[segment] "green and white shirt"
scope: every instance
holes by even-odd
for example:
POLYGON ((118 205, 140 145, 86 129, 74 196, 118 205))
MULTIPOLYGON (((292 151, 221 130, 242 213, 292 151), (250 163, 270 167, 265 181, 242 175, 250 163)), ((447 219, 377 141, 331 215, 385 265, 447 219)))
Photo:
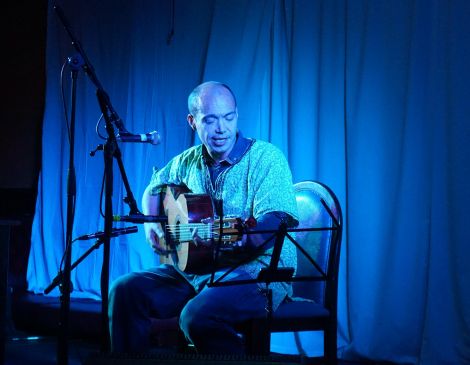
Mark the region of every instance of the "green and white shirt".
MULTIPOLYGON (((243 220, 253 217, 257 219, 270 212, 284 212, 297 221, 297 209, 292 180, 292 175, 286 158, 278 148, 267 142, 243 138, 240 132, 237 141, 230 155, 225 162, 226 166, 216 176, 214 184, 211 180, 211 173, 214 174, 214 170, 211 166, 211 159, 203 145, 191 147, 175 157, 162 169, 154 170, 150 184, 152 196, 159 194, 170 184, 186 186, 191 192, 198 194, 207 194, 215 201, 222 201, 223 211, 224 216, 234 216, 239 217, 243 220)), ((247 273, 254 279, 258 276, 259 270, 269 265, 272 248, 253 260, 238 267, 235 273, 241 270, 247 273)), ((291 267, 296 268, 297 263, 295 245, 289 240, 285 238, 278 267, 291 267)), ((292 288, 290 284, 282 282, 270 283, 273 295, 273 309, 277 308, 284 298, 292 294, 292 288)), ((198 293, 211 275, 193 275, 181 272, 194 287, 198 293)), ((260 283, 260 287, 265 287, 265 283, 260 283)))

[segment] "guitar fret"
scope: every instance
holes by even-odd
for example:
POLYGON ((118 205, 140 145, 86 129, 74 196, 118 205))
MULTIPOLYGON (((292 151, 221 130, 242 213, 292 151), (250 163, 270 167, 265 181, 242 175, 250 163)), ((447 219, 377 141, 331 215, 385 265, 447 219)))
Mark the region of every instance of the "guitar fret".
POLYGON ((192 236, 192 229, 198 228, 198 234, 201 238, 205 240, 213 238, 213 224, 209 223, 186 223, 188 224, 166 225, 166 227, 172 234, 174 240, 180 243, 183 242, 191 241, 193 237, 192 236))

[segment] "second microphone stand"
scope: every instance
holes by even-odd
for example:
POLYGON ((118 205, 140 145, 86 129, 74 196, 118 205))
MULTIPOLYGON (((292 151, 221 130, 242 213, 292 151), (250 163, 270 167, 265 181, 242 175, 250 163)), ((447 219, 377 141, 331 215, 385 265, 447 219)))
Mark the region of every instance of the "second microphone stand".
POLYGON ((68 34, 74 47, 78 53, 77 60, 73 65, 72 78, 72 106, 71 129, 70 137, 71 141, 70 161, 68 185, 66 248, 65 263, 61 286, 61 304, 60 327, 58 345, 58 363, 64 365, 68 364, 68 319, 70 308, 70 294, 71 288, 70 281, 71 259, 71 239, 73 220, 73 212, 75 201, 75 172, 73 166, 74 148, 73 144, 74 140, 76 80, 78 69, 82 68, 95 86, 99 105, 106 123, 106 129, 108 137, 104 146, 105 203, 104 235, 102 239, 103 245, 103 263, 100 283, 102 300, 102 350, 108 352, 110 348, 110 340, 108 328, 108 302, 110 247, 110 240, 112 233, 113 216, 112 211, 113 179, 113 162, 116 158, 127 193, 125 201, 130 207, 130 215, 143 215, 138 210, 136 202, 130 188, 124 169, 114 130, 114 125, 119 129, 120 133, 128 133, 112 105, 108 96, 97 77, 93 67, 79 41, 74 35, 69 23, 60 7, 55 4, 54 9, 68 34))
POLYGON ((60 308, 59 331, 57 352, 58 364, 67 364, 68 360, 68 336, 71 284, 70 280, 72 248, 72 233, 76 194, 76 180, 74 162, 75 138, 76 100, 77 80, 78 72, 83 65, 81 58, 77 57, 70 57, 67 62, 71 68, 71 110, 69 136, 70 147, 69 158, 69 163, 67 177, 67 208, 66 233, 64 268, 60 288, 60 308))
POLYGON ((113 188, 113 167, 114 159, 116 159, 127 194, 125 201, 130 207, 130 214, 137 215, 141 214, 137 207, 136 201, 132 193, 125 171, 120 150, 117 143, 113 122, 115 117, 107 95, 101 88, 97 88, 97 98, 106 123, 106 128, 108 136, 103 148, 104 160, 105 197, 103 251, 103 262, 100 285, 101 285, 102 307, 102 331, 103 335, 102 342, 102 351, 109 352, 110 348, 110 340, 108 326, 108 303, 109 281, 110 245, 110 238, 112 233, 113 217, 113 208, 112 204, 113 188))

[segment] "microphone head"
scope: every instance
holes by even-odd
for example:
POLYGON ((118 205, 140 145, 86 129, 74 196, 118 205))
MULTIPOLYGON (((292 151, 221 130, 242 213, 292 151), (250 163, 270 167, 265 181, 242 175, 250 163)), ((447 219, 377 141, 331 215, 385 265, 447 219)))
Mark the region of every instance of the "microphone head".
POLYGON ((123 133, 122 132, 117 135, 116 136, 116 140, 121 142, 140 143, 149 143, 153 145, 158 145, 160 142, 160 136, 158 132, 157 131, 153 131, 148 133, 142 134, 123 133))
POLYGON ((160 144, 161 141, 159 133, 157 131, 153 131, 153 132, 148 133, 148 140, 152 145, 156 145, 160 144))

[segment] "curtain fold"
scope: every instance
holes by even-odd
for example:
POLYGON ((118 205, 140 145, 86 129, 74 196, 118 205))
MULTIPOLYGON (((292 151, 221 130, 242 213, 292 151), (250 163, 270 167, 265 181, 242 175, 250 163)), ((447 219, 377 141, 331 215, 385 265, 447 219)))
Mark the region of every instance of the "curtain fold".
MULTIPOLYGON (((86 1, 64 2, 61 6, 126 128, 133 133, 160 132, 160 145, 121 143, 122 161, 137 205, 154 169, 162 166, 174 155, 199 141, 186 124, 186 98, 192 88, 204 80, 219 80, 230 85, 238 98, 240 130, 247 136, 271 141, 287 155, 295 181, 310 179, 326 182, 338 196, 346 218, 340 271, 338 315, 340 356, 346 359, 361 358, 411 364, 470 364, 470 251, 468 247, 470 152, 469 96, 470 6, 465 0, 399 1, 222 0, 86 1)), ((70 145, 61 99, 60 72, 63 63, 76 53, 51 4, 48 20, 46 105, 43 126, 43 152, 27 277, 29 290, 41 294, 58 272, 65 247, 67 180, 70 145)), ((103 229, 102 202, 103 155, 99 150, 92 158, 89 153, 105 141, 95 133, 105 134, 94 87, 85 73, 78 73, 75 154, 77 189, 73 237, 103 229)), ((142 226, 137 233, 111 239, 110 281, 123 273, 156 265, 158 261, 145 242, 142 226)), ((100 297, 101 249, 96 250, 72 272, 73 297, 100 297)), ((322 352, 322 338, 317 333, 273 335, 273 351, 314 355, 322 352)), ((129 208, 123 201, 128 195, 118 166, 114 163, 113 212, 125 216, 129 208)), ((93 243, 79 240, 72 245, 72 260, 77 260, 93 243)), ((70 68, 64 67, 64 101, 70 113, 70 68)), ((129 226, 118 222, 115 227, 129 226)), ((50 295, 60 294, 56 288, 50 295)))

